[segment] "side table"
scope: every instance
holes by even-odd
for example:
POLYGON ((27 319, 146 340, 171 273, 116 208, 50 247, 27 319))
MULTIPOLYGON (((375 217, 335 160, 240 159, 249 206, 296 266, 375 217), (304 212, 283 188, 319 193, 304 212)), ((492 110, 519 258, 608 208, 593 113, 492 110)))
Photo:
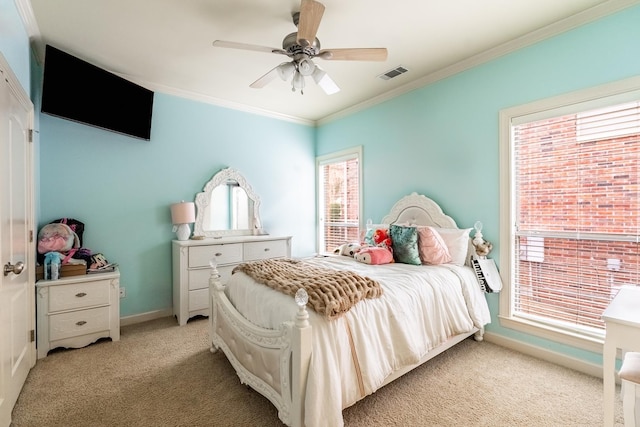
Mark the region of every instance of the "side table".
POLYGON ((640 352, 640 286, 623 286, 602 315, 606 328, 606 332, 603 350, 604 419, 604 426, 609 427, 614 425, 616 357, 617 349, 640 352))
POLYGON ((120 274, 117 270, 113 272, 89 274, 64 278, 56 280, 41 280, 36 283, 37 331, 37 355, 38 359, 46 357, 50 350, 57 347, 76 348, 84 347, 103 337, 108 337, 117 342, 120 338, 119 299, 119 282, 120 274))

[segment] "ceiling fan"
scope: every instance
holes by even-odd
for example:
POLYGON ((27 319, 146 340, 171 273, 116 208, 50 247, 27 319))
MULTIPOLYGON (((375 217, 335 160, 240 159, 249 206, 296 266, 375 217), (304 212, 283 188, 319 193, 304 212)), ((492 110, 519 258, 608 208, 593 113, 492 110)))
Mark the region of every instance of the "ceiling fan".
POLYGON ((278 76, 285 81, 291 79, 293 91, 299 90, 302 94, 305 86, 305 77, 311 76, 318 86, 327 94, 333 94, 340 90, 334 81, 329 77, 327 73, 314 63, 312 59, 359 61, 384 61, 387 57, 387 48, 360 48, 320 49, 320 42, 316 36, 325 8, 323 4, 314 0, 301 0, 300 11, 292 14, 293 20, 299 31, 287 35, 282 42, 282 49, 220 40, 214 40, 213 46, 287 55, 292 61, 285 62, 275 67, 251 84, 251 88, 262 88, 278 76))

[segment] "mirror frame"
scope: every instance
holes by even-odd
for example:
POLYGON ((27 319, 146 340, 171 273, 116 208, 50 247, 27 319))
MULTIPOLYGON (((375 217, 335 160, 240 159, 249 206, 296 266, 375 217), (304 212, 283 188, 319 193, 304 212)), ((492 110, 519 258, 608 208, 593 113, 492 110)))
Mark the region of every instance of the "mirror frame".
POLYGON ((196 221, 194 227, 194 236, 200 236, 218 238, 225 236, 233 236, 252 235, 259 231, 262 227, 259 213, 260 203, 260 199, 251 186, 246 180, 243 175, 236 170, 231 168, 225 168, 216 173, 205 185, 202 192, 196 194, 195 202, 196 208, 196 221), (253 204, 253 217, 250 224, 252 228, 248 229, 214 230, 207 230, 203 229, 205 208, 210 205, 212 192, 214 188, 229 180, 235 180, 245 191, 249 199, 253 204))

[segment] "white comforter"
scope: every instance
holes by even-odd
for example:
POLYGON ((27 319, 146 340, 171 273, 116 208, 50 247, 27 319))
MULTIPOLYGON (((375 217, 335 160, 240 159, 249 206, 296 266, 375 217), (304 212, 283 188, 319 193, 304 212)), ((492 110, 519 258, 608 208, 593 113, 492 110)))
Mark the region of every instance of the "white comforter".
MULTIPOLYGON (((396 370, 418 362, 427 352, 452 336, 479 328, 490 322, 490 315, 486 300, 471 268, 452 265, 430 266, 416 266, 404 264, 393 264, 372 266, 358 262, 348 257, 338 256, 304 260, 318 266, 339 269, 346 268, 379 281, 384 289, 384 295, 377 299, 369 299, 356 305, 344 316, 330 322, 309 309, 310 321, 313 327, 313 343, 305 406, 305 423, 307 427, 326 426, 343 426, 342 410, 379 388, 387 376, 396 370), (351 353, 346 321, 351 331, 364 386, 364 395, 359 385, 351 353)), ((283 322, 293 320, 297 309, 293 298, 262 285, 257 285, 243 273, 233 275, 227 287, 227 293, 232 303, 248 320, 261 327, 275 329, 283 322)))

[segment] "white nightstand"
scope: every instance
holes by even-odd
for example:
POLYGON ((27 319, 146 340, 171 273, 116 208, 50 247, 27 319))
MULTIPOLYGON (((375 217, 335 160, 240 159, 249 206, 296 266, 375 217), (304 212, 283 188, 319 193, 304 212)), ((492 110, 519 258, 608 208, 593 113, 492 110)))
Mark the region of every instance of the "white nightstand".
POLYGON ((63 278, 56 280, 41 280, 36 283, 37 329, 37 358, 45 358, 50 350, 57 347, 78 348, 88 345, 103 337, 108 337, 117 342, 120 338, 119 299, 119 270, 114 272, 90 274, 63 278))

